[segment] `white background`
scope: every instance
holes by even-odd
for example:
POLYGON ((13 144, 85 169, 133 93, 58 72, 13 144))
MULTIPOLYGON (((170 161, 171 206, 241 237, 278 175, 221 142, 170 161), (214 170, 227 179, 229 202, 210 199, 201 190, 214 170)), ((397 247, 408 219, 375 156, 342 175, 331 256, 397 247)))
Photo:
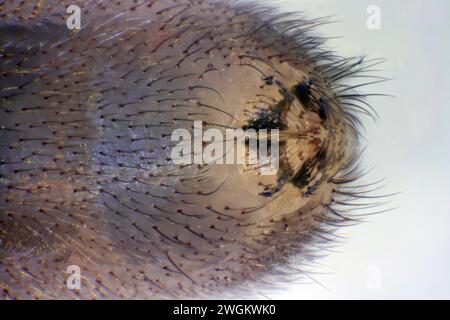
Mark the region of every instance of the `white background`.
POLYGON ((367 177, 368 183, 385 177, 386 185, 382 193, 402 192, 389 203, 388 207, 397 207, 393 211, 370 218, 368 223, 342 230, 341 234, 348 239, 329 256, 321 261, 325 266, 316 271, 328 273, 312 276, 323 285, 290 285, 287 291, 283 289, 280 294, 269 294, 270 298, 301 299, 413 299, 450 298, 450 124, 450 18, 450 2, 446 0, 371 1, 361 0, 286 0, 280 5, 283 11, 302 11, 310 18, 329 16, 339 22, 319 28, 324 36, 341 36, 330 41, 329 46, 344 56, 366 55, 370 58, 386 57, 387 62, 382 65, 380 74, 395 80, 368 89, 391 94, 396 98, 374 98, 369 101, 379 114, 380 119, 377 123, 365 118, 367 145, 364 161, 365 168, 375 167, 367 177), (370 30, 366 27, 367 9, 372 4, 381 8, 381 30, 370 30), (378 272, 379 282, 375 277, 375 285, 370 285, 378 272))

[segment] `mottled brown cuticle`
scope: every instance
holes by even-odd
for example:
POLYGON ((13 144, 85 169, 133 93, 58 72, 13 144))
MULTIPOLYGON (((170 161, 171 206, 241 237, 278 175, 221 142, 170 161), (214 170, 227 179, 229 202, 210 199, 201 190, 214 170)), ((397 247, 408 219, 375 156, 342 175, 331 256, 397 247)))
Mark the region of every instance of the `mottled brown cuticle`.
POLYGON ((76 298, 191 298, 242 289, 275 275, 288 277, 303 267, 291 268, 291 257, 296 256, 304 262, 313 260, 319 248, 331 241, 333 231, 352 219, 335 206, 341 186, 357 180, 359 112, 366 107, 345 83, 346 79, 368 67, 364 60, 339 58, 322 47, 323 40, 308 30, 324 21, 290 18, 258 4, 231 1, 195 0, 119 1, 50 1, 6 1, 0 8, 0 294, 5 299, 76 298), (218 129, 275 126, 281 129, 281 167, 278 176, 265 177, 241 165, 175 166, 170 162, 171 134, 177 128, 192 129, 194 121, 203 121, 205 127, 218 129), (68 30, 65 23, 65 8, 70 4, 80 5, 84 25, 78 33, 68 30), (83 277, 81 290, 68 290, 66 268, 71 265, 80 266, 83 277))

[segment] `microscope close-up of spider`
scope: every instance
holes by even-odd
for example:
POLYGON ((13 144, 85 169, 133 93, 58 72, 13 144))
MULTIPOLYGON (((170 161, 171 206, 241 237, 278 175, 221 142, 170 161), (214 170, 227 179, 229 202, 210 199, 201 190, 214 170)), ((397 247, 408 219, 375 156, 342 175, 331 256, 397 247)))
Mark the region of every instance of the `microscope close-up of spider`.
POLYGON ((71 300, 348 299, 450 299, 447 273, 449 240, 444 228, 449 223, 446 179, 448 174, 447 128, 450 42, 447 35, 450 7, 445 1, 387 2, 307 0, 269 1, 201 0, 46 0, 26 1, 0 0, 0 295, 3 300, 71 300))

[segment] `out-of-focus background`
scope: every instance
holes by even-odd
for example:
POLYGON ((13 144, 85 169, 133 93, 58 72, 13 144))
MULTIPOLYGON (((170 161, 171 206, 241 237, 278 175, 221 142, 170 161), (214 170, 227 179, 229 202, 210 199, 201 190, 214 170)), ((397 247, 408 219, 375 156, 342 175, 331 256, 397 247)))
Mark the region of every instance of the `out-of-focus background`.
POLYGON ((366 55, 370 58, 384 57, 388 61, 381 66, 379 75, 395 79, 384 84, 368 87, 369 91, 391 94, 396 98, 373 98, 369 101, 377 111, 380 119, 376 124, 369 119, 364 119, 367 130, 365 134, 367 148, 364 159, 365 168, 375 168, 363 179, 369 183, 384 178, 386 185, 382 192, 386 194, 400 192, 386 207, 397 208, 390 212, 371 217, 367 223, 341 231, 340 235, 347 237, 343 245, 338 247, 326 258, 319 261, 325 266, 316 270, 327 274, 312 274, 314 280, 321 283, 284 285, 289 289, 270 294, 269 298, 302 299, 450 299, 450 2, 446 0, 405 0, 399 1, 377 0, 284 0, 280 5, 283 11, 303 11, 310 18, 329 16, 337 23, 321 27, 319 31, 325 36, 338 38, 330 40, 329 46, 344 56, 366 55), (367 26, 369 15, 366 8, 377 5, 381 14, 381 29, 370 30, 367 26))

